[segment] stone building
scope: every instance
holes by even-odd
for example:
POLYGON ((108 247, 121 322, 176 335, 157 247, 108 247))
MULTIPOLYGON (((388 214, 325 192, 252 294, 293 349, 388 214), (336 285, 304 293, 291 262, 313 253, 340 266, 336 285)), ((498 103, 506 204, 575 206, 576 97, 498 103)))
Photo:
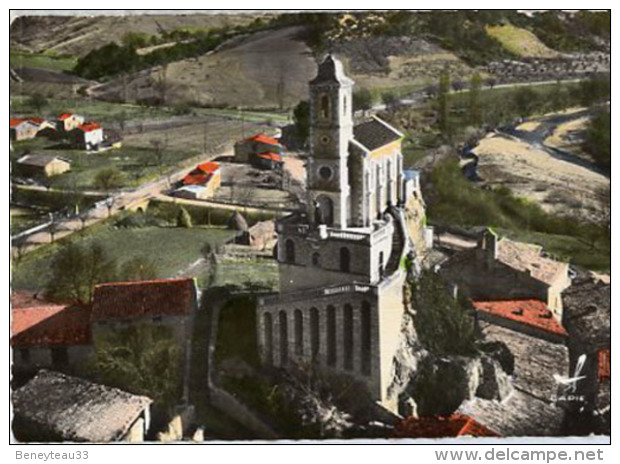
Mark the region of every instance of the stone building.
POLYGON ((258 133, 251 137, 236 143, 234 147, 234 162, 247 163, 251 161, 252 155, 267 153, 281 154, 282 148, 278 140, 263 133, 258 133))
POLYGON ((519 300, 539 300, 545 303, 558 322, 562 323, 562 292, 571 284, 568 272, 568 264, 554 260, 544 255, 541 246, 513 241, 503 237, 499 237, 492 231, 488 229, 480 235, 477 247, 459 252, 441 265, 440 273, 446 280, 455 284, 470 297, 476 301, 519 300))
POLYGON ((189 372, 194 320, 198 305, 198 298, 196 284, 192 278, 109 283, 97 285, 94 290, 92 314, 91 318, 93 339, 95 342, 108 331, 129 326, 152 325, 164 326, 169 328, 179 349, 183 375, 184 399, 187 399, 188 392, 189 372))
POLYGON ((340 62, 330 55, 320 64, 316 78, 310 82, 310 154, 307 167, 307 210, 284 218, 275 225, 278 236, 277 254, 281 293, 260 298, 257 310, 257 332, 261 357, 264 363, 283 367, 292 362, 313 362, 324 369, 350 375, 366 384, 371 395, 389 409, 396 410, 396 400, 388 395, 394 353, 397 349, 403 311, 403 288, 406 272, 402 264, 409 253, 418 252, 412 245, 409 231, 423 229, 423 217, 417 214, 408 215, 410 201, 422 201, 418 191, 414 197, 412 181, 404 178, 401 148, 402 134, 377 117, 354 125, 352 114, 352 80, 345 76, 340 62), (415 221, 412 228, 408 221, 415 221))
POLYGON ((13 373, 18 380, 31 375, 39 369, 46 368, 71 372, 79 372, 92 352, 90 322, 90 311, 88 307, 53 303, 24 292, 16 292, 11 297, 11 334, 10 343, 13 350, 13 373))
POLYGON ((19 173, 31 177, 50 177, 61 174, 70 170, 71 168, 71 161, 68 159, 56 156, 44 155, 37 155, 27 154, 17 160, 17 164, 19 169, 19 173))
POLYGON ((13 430, 16 439, 22 442, 94 442, 98 443, 115 442, 142 442, 149 428, 151 398, 135 395, 118 389, 98 384, 82 379, 47 370, 41 370, 34 378, 13 393, 12 397, 14 409, 13 430))

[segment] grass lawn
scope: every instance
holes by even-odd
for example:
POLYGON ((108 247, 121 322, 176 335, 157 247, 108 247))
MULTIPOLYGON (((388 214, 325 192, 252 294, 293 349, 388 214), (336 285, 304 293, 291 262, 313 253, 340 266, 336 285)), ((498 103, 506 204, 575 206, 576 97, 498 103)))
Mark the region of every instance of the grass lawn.
POLYGON ((99 242, 107 252, 121 264, 128 259, 138 256, 143 256, 154 261, 158 269, 158 277, 163 278, 175 276, 201 257, 200 250, 207 241, 216 244, 225 242, 232 234, 229 230, 218 228, 197 227, 188 229, 169 227, 151 227, 127 229, 114 227, 107 221, 89 228, 82 234, 74 234, 51 245, 42 247, 28 254, 19 262, 13 266, 12 283, 15 288, 38 289, 43 288, 51 275, 50 265, 63 244, 72 241, 79 243, 99 242))
POLYGON ((546 251, 555 257, 563 261, 569 262, 587 269, 608 273, 610 272, 611 256, 611 242, 606 243, 600 242, 594 247, 587 243, 581 238, 572 236, 548 234, 518 230, 514 230, 498 229, 499 233, 515 240, 541 245, 546 251))
MULTIPOLYGON (((277 291, 279 285, 278 268, 276 260, 239 261, 223 261, 219 265, 216 285, 235 285, 248 287, 253 286, 263 287, 277 291)), ((199 282, 204 280, 207 276, 199 276, 199 282)))
POLYGON ((46 69, 54 71, 68 71, 72 69, 77 62, 77 58, 73 56, 48 54, 42 53, 26 53, 14 51, 10 51, 10 62, 11 66, 20 67, 30 67, 46 69))

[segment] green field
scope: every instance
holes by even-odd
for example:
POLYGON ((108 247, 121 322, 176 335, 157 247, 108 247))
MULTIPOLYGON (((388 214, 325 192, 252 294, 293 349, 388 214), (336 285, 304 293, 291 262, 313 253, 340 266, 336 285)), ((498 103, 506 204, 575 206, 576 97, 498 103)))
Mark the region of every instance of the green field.
POLYGON ((96 242, 101 244, 109 254, 121 264, 130 258, 144 257, 156 262, 159 278, 173 277, 184 270, 201 257, 200 249, 208 242, 216 244, 225 243, 232 235, 232 231, 220 228, 197 227, 188 229, 169 227, 151 227, 127 229, 116 228, 109 222, 104 223, 90 227, 82 234, 74 234, 51 245, 42 247, 26 255, 13 266, 12 283, 13 287, 35 290, 44 288, 51 274, 50 265, 63 244, 71 240, 81 244, 96 242))
POLYGON ((54 71, 68 71, 72 69, 77 62, 77 57, 62 55, 56 55, 49 53, 26 53, 14 51, 10 51, 10 65, 16 67, 30 67, 46 69, 54 71))

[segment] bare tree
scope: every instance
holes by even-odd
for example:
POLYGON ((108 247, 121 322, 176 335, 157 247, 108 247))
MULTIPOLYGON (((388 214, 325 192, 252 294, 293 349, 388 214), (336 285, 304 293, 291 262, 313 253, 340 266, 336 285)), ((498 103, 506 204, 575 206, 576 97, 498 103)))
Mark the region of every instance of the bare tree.
POLYGON ((167 148, 168 144, 168 138, 167 133, 162 141, 162 139, 154 139, 150 141, 151 147, 152 145, 154 152, 153 152, 158 168, 162 169, 164 163, 165 157, 165 152, 167 148))

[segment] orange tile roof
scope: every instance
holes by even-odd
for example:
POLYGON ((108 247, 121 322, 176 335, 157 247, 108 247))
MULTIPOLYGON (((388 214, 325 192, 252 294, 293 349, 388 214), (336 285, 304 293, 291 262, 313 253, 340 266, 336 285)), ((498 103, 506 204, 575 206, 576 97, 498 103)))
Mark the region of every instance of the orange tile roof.
POLYGON ((93 321, 97 321, 133 317, 163 315, 186 315, 195 309, 196 301, 196 291, 194 279, 166 279, 164 280, 157 280, 111 283, 97 285, 94 292, 92 317, 93 321))
POLYGON ((599 381, 603 380, 610 379, 610 350, 598 350, 598 373, 599 381))
POLYGON ((16 119, 10 119, 10 128, 13 128, 18 126, 22 123, 25 122, 25 119, 20 119, 14 118, 16 119))
POLYGON ((279 145, 279 141, 274 138, 270 137, 267 135, 263 133, 259 133, 247 139, 247 141, 251 141, 258 142, 270 145, 279 145))
POLYGON ((394 436, 397 438, 431 438, 454 437, 468 436, 479 437, 496 437, 500 435, 478 423, 472 418, 466 415, 455 413, 448 417, 434 416, 422 417, 418 418, 410 416, 396 423, 394 430, 394 436))
POLYGON ((88 307, 72 306, 47 302, 40 300, 12 299, 13 305, 12 310, 11 337, 10 342, 12 346, 22 347, 27 346, 75 345, 91 344, 90 320, 90 311, 88 307))
POLYGON ((219 163, 211 161, 210 161, 197 165, 197 169, 205 173, 207 173, 211 174, 216 172, 216 171, 220 169, 220 167, 219 163))
POLYGON ((567 335, 566 330, 556 319, 545 303, 539 300, 531 299, 527 300, 487 301, 474 301, 473 303, 475 310, 497 316, 543 330, 547 332, 563 336, 567 335))
POLYGON ((87 122, 83 124, 81 124, 76 128, 85 132, 90 132, 94 130, 101 129, 101 127, 98 123, 92 122, 87 122))
POLYGON ((60 115, 58 119, 60 120, 64 120, 69 118, 73 116, 74 115, 70 113, 66 113, 61 115, 60 115))
POLYGON ((282 161, 282 157, 280 154, 271 152, 266 152, 264 153, 256 154, 257 157, 264 159, 278 162, 282 161))

